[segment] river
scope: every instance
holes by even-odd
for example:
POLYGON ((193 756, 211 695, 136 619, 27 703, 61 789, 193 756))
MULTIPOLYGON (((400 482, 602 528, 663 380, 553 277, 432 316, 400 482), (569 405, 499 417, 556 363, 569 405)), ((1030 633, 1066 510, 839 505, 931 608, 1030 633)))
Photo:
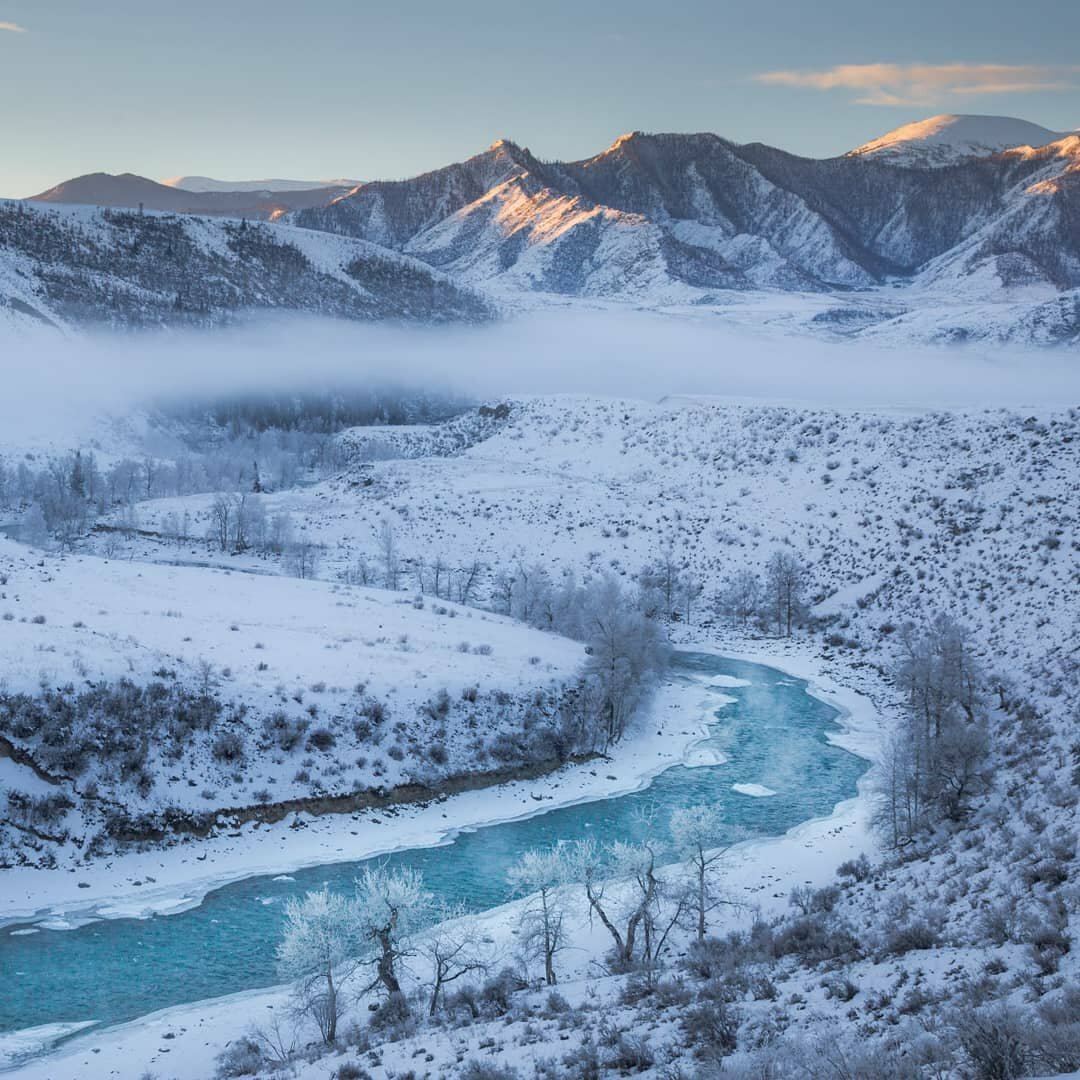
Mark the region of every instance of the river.
MULTIPOLYGON (((442 846, 403 850, 378 861, 422 870, 427 887, 439 898, 474 911, 487 910, 511 899, 505 873, 522 851, 586 837, 633 840, 648 833, 672 856, 666 824, 674 808, 705 802, 719 805, 727 823, 726 834, 717 837, 717 846, 736 836, 776 836, 805 820, 827 815, 839 801, 852 797, 868 762, 830 743, 827 735, 836 729, 836 709, 808 693, 806 683, 773 668, 696 653, 678 653, 670 677, 704 684, 717 677, 715 710, 702 756, 722 763, 670 767, 637 792, 551 810, 526 818, 464 831, 442 846)), ((274 957, 286 899, 320 887, 349 891, 362 862, 343 862, 307 868, 289 875, 249 878, 216 889, 190 910, 142 919, 99 919, 73 930, 48 930, 28 924, 5 926, 0 932, 0 1034, 51 1024, 77 1023, 116 1024, 171 1006, 278 983, 274 957)))

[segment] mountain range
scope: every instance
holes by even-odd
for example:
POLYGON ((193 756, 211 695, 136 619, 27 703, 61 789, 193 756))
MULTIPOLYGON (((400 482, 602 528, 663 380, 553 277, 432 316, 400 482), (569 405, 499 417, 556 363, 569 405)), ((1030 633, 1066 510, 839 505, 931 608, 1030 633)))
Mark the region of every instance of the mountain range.
POLYGON ((87 205, 133 209, 140 208, 166 212, 247 218, 255 220, 275 220, 290 210, 323 205, 357 186, 347 181, 333 182, 320 186, 301 186, 299 181, 279 181, 281 188, 264 187, 258 182, 251 182, 252 186, 236 185, 201 177, 179 178, 161 183, 130 173, 120 174, 94 173, 75 178, 30 198, 28 202, 67 205, 87 205), (188 181, 192 187, 181 186, 180 180, 188 181))
MULTIPOLYGON (((714 134, 628 134, 583 162, 546 162, 509 140, 499 140, 479 155, 411 179, 288 191, 188 190, 131 176, 78 178, 22 204, 15 229, 0 216, 0 283, 4 258, 19 252, 34 295, 48 302, 48 284, 71 269, 63 246, 50 246, 51 266, 30 253, 20 230, 60 230, 76 211, 65 205, 130 206, 177 215, 171 228, 190 233, 194 215, 246 216, 271 222, 257 227, 282 245, 295 247, 337 282, 343 277, 337 260, 374 260, 430 276, 431 289, 455 298, 445 313, 413 307, 413 317, 480 317, 485 310, 552 302, 625 303, 654 308, 712 308, 729 313, 737 297, 746 311, 753 297, 781 294, 803 328, 826 334, 945 341, 980 339, 1074 343, 1080 335, 1080 133, 1059 133, 1011 118, 943 116, 904 126, 841 157, 809 160, 760 143, 737 144, 714 134), (361 253, 341 243, 366 245, 361 253)), ((99 280, 114 277, 120 290, 141 290, 164 270, 146 258, 98 265, 99 280)), ((392 289, 372 305, 326 303, 321 309, 356 317, 403 314, 389 299, 392 289)), ((311 281, 301 304, 260 281, 261 306, 320 307, 311 281)), ((232 250, 228 222, 205 220, 196 229, 211 248, 232 250)), ((230 304, 204 308, 207 320, 232 317, 249 305, 234 274, 230 304)), ((144 321, 172 319, 157 306, 144 321)), ((99 305, 88 300, 83 312, 91 318, 99 305)))

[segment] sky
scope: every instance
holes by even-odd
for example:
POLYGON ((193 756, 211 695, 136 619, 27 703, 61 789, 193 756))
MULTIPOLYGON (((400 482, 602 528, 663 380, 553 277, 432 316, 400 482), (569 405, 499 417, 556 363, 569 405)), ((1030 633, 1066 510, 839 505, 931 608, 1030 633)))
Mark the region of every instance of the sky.
POLYGON ((134 172, 157 179, 192 173, 233 180, 271 177, 375 179, 408 176, 477 153, 498 137, 511 138, 543 158, 577 159, 599 152, 624 131, 712 131, 740 142, 762 141, 813 157, 841 153, 902 123, 945 111, 1021 116, 1058 131, 1080 127, 1080 4, 1073 0, 772 0, 768 3, 722 0, 541 1, 525 5, 499 0, 397 0, 393 5, 350 0, 196 0, 0 0, 0 195, 27 196, 84 172, 134 172))

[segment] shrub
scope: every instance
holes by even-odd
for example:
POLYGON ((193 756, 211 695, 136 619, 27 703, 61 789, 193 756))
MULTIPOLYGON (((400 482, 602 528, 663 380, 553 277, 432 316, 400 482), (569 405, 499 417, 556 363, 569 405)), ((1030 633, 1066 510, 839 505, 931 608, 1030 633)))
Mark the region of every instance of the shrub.
POLYGON ((279 710, 263 719, 263 734, 267 742, 275 744, 283 751, 290 752, 296 748, 302 740, 310 725, 310 721, 305 718, 291 718, 284 712, 279 710))
POLYGON ((346 1062, 338 1067, 334 1075, 334 1080, 371 1080, 371 1074, 357 1064, 350 1062, 346 1062))
POLYGON ((244 756, 244 739, 235 731, 226 731, 219 734, 215 739, 212 745, 212 753, 214 758, 219 761, 233 763, 241 761, 244 756))
POLYGON ((520 1075, 517 1069, 509 1066, 482 1062, 476 1059, 472 1059, 463 1065, 458 1075, 462 1080, 518 1080, 520 1075))
POLYGON ((415 1022, 409 1004, 404 994, 399 993, 391 995, 378 1005, 369 1019, 369 1028, 374 1031, 381 1032, 389 1031, 400 1037, 406 1035, 415 1022))
POLYGON ((325 727, 320 727, 312 730, 308 737, 306 744, 307 749, 312 749, 324 752, 328 751, 336 745, 336 737, 332 731, 325 727))
POLYGON ((733 1053, 737 1046, 738 1019, 734 1011, 723 1001, 710 1001, 701 1003, 688 1010, 682 1019, 681 1028, 688 1045, 692 1047, 695 1054, 698 1058, 717 1059, 733 1053))
POLYGON ((1027 1075, 1028 1055, 1024 1046, 1023 1023, 1013 1012, 1000 1008, 992 1011, 975 1011, 957 1016, 954 1021, 957 1038, 977 1077, 987 1080, 1011 1080, 1027 1075))
POLYGON ((217 1057, 217 1078, 229 1078, 256 1075, 267 1062, 262 1049, 252 1037, 245 1036, 230 1043, 226 1047, 217 1057))
POLYGON ((436 720, 445 718, 449 713, 451 706, 451 701, 448 693, 445 688, 438 692, 435 696, 427 701, 423 707, 423 712, 429 719, 436 720))
POLYGON ((857 859, 844 861, 837 869, 837 874, 842 877, 849 877, 858 882, 863 882, 869 879, 872 869, 869 860, 865 854, 861 854, 857 859))

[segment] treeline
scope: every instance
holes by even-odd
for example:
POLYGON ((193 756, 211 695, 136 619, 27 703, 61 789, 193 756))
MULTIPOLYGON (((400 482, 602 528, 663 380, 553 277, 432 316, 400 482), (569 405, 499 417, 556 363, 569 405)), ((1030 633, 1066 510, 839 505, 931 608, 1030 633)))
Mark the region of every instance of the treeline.
POLYGON ((468 408, 470 403, 457 397, 388 387, 330 388, 319 391, 288 391, 234 394, 207 399, 159 402, 156 409, 168 420, 180 422, 186 430, 183 437, 196 449, 223 438, 236 440, 271 431, 331 435, 351 427, 437 423, 452 418, 468 408))

